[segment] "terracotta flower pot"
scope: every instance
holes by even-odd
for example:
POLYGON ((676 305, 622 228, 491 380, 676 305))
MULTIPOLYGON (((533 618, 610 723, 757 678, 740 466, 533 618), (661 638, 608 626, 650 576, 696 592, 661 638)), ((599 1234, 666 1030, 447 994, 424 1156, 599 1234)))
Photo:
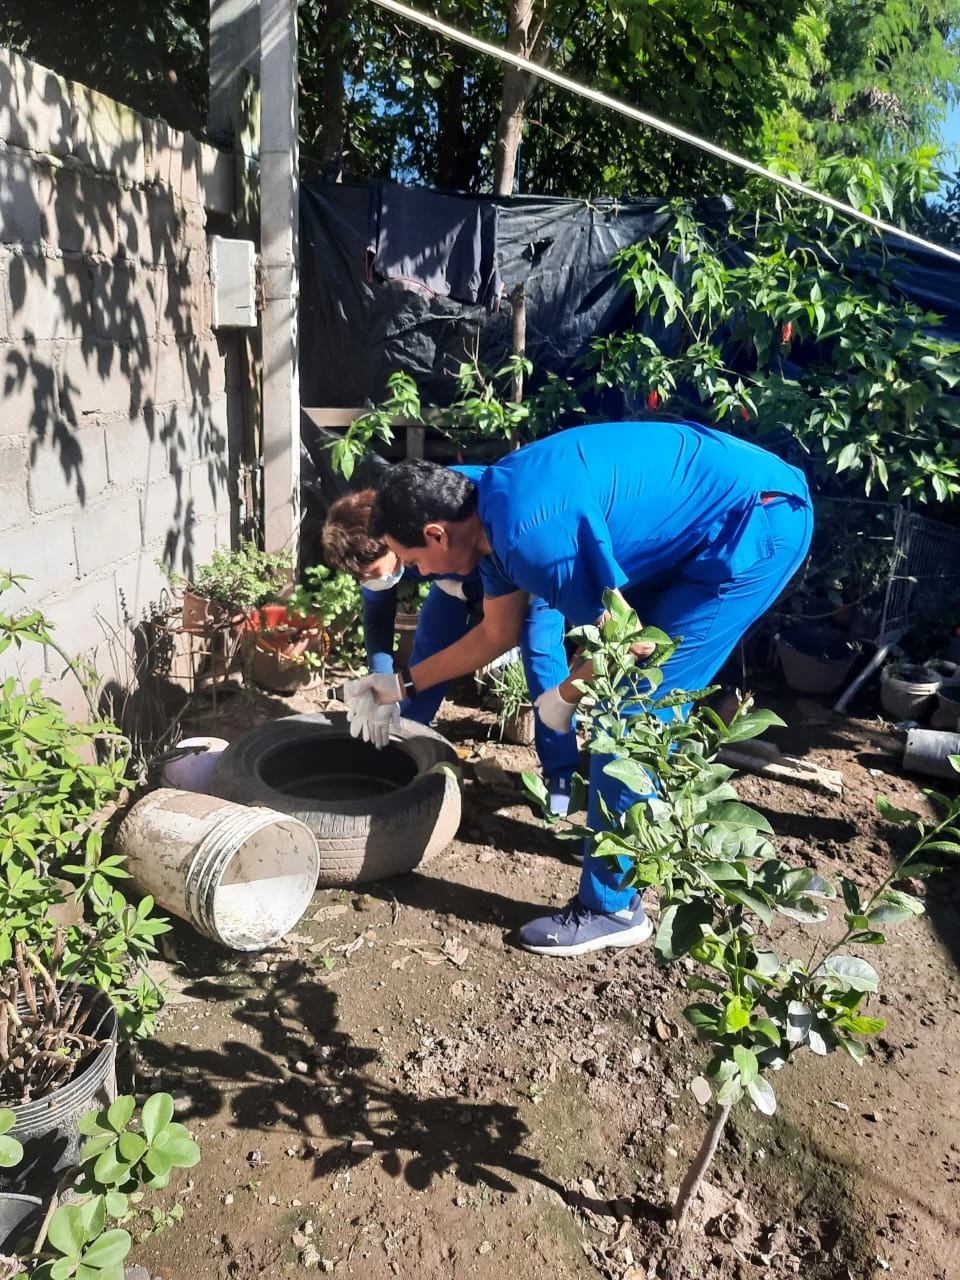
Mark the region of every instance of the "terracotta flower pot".
POLYGON ((201 635, 224 628, 230 623, 231 611, 228 606, 218 601, 213 601, 198 595, 193 591, 188 589, 184 591, 182 605, 182 626, 184 631, 190 634, 201 635))

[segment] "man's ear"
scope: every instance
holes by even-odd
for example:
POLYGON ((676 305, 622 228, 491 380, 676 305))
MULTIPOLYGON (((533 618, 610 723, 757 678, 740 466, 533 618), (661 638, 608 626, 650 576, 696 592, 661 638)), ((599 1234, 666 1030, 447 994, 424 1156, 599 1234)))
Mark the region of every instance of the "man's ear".
POLYGON ((426 541, 434 543, 439 546, 444 545, 448 540, 448 536, 446 527, 443 523, 437 522, 429 522, 423 528, 423 533, 426 541))

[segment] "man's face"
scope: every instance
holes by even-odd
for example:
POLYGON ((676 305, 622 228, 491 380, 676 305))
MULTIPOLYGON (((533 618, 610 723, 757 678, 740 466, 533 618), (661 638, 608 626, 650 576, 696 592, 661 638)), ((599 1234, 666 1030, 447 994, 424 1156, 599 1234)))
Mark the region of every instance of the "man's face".
POLYGON ((466 575, 475 568, 480 558, 480 552, 469 544, 469 540, 458 525, 437 522, 424 525, 425 545, 408 547, 386 534, 383 541, 391 551, 396 553, 405 566, 413 566, 424 576, 442 576, 446 574, 466 575))

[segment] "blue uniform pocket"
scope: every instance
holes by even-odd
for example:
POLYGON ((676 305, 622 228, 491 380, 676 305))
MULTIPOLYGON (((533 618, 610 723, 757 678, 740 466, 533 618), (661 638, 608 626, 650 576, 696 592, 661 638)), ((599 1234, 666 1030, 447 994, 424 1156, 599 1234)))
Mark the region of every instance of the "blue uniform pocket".
POLYGON ((747 509, 731 512, 709 530, 705 547, 688 567, 684 576, 695 581, 710 583, 727 582, 738 578, 756 566, 773 557, 776 548, 767 513, 759 495, 747 509))

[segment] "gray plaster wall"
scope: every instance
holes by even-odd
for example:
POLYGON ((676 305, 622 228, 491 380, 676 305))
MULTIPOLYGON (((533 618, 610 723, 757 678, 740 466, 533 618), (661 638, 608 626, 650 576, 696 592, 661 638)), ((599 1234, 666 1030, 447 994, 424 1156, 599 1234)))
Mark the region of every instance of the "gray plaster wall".
MULTIPOLYGON (((165 590, 164 565, 188 576, 218 544, 229 543, 231 528, 231 431, 239 392, 226 386, 224 352, 212 331, 205 216, 218 155, 205 145, 0 48, 0 567, 29 577, 25 591, 0 596, 0 609, 38 607, 50 619, 65 650, 92 658, 103 681, 121 677, 126 635, 165 590)), ((0 672, 55 678, 37 650, 0 655, 0 672)), ((66 680, 59 695, 79 711, 82 704, 66 680)))

